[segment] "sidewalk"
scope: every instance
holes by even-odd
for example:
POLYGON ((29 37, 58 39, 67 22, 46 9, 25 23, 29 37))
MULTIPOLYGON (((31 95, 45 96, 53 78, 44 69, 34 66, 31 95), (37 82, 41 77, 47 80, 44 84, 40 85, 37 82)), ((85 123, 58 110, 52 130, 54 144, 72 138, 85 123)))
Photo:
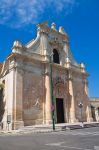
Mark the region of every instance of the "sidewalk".
POLYGON ((53 131, 51 123, 50 125, 40 125, 26 126, 21 128, 17 130, 13 130, 7 131, 0 130, 0 135, 15 135, 19 134, 18 135, 22 134, 33 133, 40 133, 55 132, 69 130, 79 129, 93 127, 99 127, 99 122, 93 122, 89 123, 85 122, 83 124, 81 123, 69 123, 55 124, 55 131, 53 131))

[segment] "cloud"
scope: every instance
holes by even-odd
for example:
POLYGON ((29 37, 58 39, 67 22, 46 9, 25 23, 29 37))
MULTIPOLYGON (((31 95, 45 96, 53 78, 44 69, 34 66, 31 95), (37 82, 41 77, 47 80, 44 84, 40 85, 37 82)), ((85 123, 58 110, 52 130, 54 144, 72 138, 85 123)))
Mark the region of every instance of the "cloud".
MULTIPOLYGON (((72 9, 75 5, 77 0, 0 0, 0 24, 7 25, 14 28, 18 28, 24 26, 25 26, 32 23, 33 24, 39 22, 41 16, 42 16, 47 13, 46 12, 45 10, 47 9, 51 10, 50 9, 54 11, 54 13, 58 13, 57 14, 65 10, 66 14, 66 15, 71 12, 72 9), (54 9, 51 9, 52 8, 54 9)), ((52 12, 51 11, 49 15, 51 15, 52 12)))

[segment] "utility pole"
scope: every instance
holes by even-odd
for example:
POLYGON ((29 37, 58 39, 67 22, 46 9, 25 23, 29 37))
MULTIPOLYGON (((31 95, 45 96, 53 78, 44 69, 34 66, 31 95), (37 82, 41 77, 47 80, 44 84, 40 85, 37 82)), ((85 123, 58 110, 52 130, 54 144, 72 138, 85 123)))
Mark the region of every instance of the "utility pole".
POLYGON ((81 118, 82 126, 83 128, 83 116, 82 112, 83 104, 81 101, 78 105, 80 109, 81 113, 81 118))
POLYGON ((51 107, 52 119, 52 127, 54 131, 55 129, 55 124, 54 111, 55 109, 54 104, 54 100, 53 91, 53 87, 52 74, 52 63, 51 58, 53 54, 51 55, 50 56, 50 87, 51 101, 51 105, 52 103, 51 107))

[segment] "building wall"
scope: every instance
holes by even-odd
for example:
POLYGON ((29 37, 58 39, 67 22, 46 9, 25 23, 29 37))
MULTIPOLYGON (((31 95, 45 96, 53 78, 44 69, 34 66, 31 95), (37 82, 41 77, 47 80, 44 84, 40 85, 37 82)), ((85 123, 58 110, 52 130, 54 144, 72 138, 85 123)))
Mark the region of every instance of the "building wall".
POLYGON ((23 115, 24 125, 38 124, 43 123, 43 105, 44 89, 44 84, 43 86, 44 82, 42 76, 35 74, 27 72, 24 73, 23 86, 24 86, 23 93, 23 115))

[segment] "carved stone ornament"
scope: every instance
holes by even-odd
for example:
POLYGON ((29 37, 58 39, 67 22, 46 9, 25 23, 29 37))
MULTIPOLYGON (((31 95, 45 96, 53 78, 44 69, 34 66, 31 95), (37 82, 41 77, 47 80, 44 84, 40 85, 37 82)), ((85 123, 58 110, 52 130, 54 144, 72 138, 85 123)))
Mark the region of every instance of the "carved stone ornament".
POLYGON ((55 85, 62 83, 60 84, 64 84, 64 79, 62 79, 62 78, 58 76, 58 77, 55 78, 53 82, 55 86, 57 86, 55 85))
POLYGON ((54 97, 64 98, 66 95, 66 90, 63 84, 57 84, 55 88, 54 86, 54 97))

